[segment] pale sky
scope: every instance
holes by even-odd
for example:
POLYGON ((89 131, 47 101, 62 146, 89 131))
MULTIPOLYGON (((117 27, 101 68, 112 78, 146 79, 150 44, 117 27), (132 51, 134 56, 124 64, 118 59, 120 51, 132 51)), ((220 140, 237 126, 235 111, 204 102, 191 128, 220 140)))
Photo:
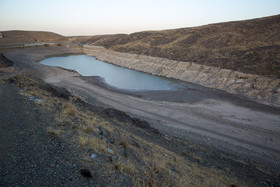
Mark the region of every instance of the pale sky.
POLYGON ((77 35, 89 35, 106 34, 129 33, 147 30, 158 30, 189 27, 220 22, 242 20, 262 17, 280 14, 280 0, 0 0, 0 31, 11 30, 21 30, 52 31, 66 36, 77 35))

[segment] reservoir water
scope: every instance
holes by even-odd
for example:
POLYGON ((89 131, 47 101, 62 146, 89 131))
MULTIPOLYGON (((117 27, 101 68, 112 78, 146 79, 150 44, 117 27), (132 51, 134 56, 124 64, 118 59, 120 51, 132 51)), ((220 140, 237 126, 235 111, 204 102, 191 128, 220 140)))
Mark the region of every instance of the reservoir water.
POLYGON ((55 66, 77 71, 80 74, 84 76, 98 76, 104 79, 105 82, 109 85, 120 89, 131 90, 137 90, 135 91, 144 90, 170 90, 175 88, 175 81, 165 78, 125 68, 114 65, 100 61, 93 57, 85 55, 70 55, 72 56, 56 57, 51 57, 43 60, 39 63, 50 66, 55 66))

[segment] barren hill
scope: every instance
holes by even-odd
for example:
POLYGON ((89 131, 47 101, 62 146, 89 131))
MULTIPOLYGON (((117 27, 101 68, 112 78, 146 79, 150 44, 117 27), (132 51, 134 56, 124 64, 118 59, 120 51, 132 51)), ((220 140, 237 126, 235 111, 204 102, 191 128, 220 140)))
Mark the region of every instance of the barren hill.
POLYGON ((256 19, 240 21, 212 24, 203 26, 170 30, 156 31, 148 31, 135 33, 128 35, 113 35, 95 36, 82 43, 93 45, 102 45, 111 50, 160 57, 176 60, 191 62, 218 67, 235 70, 247 73, 262 75, 272 77, 280 77, 280 15, 256 19))
POLYGON ((75 36, 67 37, 74 43, 82 43, 91 44, 99 46, 105 46, 109 44, 111 44, 115 41, 123 37, 128 36, 125 34, 114 34, 110 35, 104 35, 86 36, 75 36))
POLYGON ((20 44, 24 43, 25 44, 29 43, 44 42, 53 42, 64 41, 68 40, 63 36, 55 33, 50 32, 36 31, 0 31, 1 34, 2 32, 2 37, 4 38, 0 38, 0 44, 20 44))

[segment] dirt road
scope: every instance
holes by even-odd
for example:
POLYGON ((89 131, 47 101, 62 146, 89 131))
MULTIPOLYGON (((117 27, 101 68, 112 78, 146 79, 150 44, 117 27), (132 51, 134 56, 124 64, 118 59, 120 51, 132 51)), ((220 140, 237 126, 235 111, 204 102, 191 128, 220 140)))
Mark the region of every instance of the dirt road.
POLYGON ((218 91, 199 87, 192 93, 200 95, 198 98, 193 99, 188 96, 187 89, 183 88, 175 92, 137 93, 125 93, 103 85, 97 82, 86 80, 74 72, 70 72, 57 67, 47 67, 37 63, 40 60, 46 55, 68 53, 75 53, 82 52, 77 49, 58 48, 47 48, 25 49, 8 51, 4 54, 17 65, 21 68, 30 73, 41 78, 47 82, 67 88, 73 93, 77 94, 85 98, 89 103, 92 100, 98 101, 103 104, 129 113, 146 119, 155 127, 165 134, 169 135, 176 136, 214 147, 220 150, 225 151, 242 158, 263 163, 276 170, 280 168, 280 110, 276 107, 271 107, 218 91), (211 98, 206 96, 211 94, 211 98))

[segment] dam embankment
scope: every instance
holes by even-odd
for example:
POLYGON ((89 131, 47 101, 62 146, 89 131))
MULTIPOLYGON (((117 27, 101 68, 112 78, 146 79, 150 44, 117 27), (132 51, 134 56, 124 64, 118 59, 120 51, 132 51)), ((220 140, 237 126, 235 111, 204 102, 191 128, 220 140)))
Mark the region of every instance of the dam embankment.
POLYGON ((87 55, 93 56, 102 61, 108 62, 119 66, 149 73, 160 76, 176 79, 201 85, 206 87, 224 90, 231 93, 238 94, 249 97, 250 98, 275 104, 280 104, 280 78, 275 78, 265 77, 260 75, 248 74, 236 71, 209 66, 202 65, 191 62, 176 61, 163 58, 141 55, 117 52, 105 49, 105 48, 97 46, 84 46, 83 49, 87 55))

